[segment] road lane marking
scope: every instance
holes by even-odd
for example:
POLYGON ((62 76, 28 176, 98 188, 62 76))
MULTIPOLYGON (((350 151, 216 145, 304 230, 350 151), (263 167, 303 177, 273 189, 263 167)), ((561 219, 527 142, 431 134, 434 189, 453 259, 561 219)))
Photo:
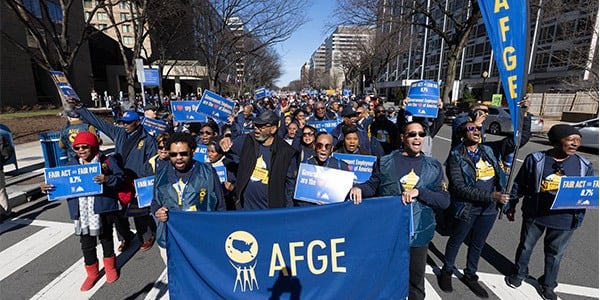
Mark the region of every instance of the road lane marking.
POLYGON ((0 254, 1 259, 0 263, 0 281, 3 280, 11 274, 29 263, 53 247, 72 235, 74 231, 73 224, 65 223, 40 221, 23 219, 10 220, 11 224, 5 228, 11 228, 20 225, 25 225, 42 226, 44 228, 3 251, 0 254))

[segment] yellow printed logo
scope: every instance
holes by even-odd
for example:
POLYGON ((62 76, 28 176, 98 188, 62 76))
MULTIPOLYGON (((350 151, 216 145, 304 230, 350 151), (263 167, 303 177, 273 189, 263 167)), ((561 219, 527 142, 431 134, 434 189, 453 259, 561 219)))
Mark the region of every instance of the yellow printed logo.
POLYGON ((205 198, 206 194, 207 191, 206 188, 201 188, 199 194, 199 199, 200 203, 204 203, 203 202, 205 198))
POLYGON ((140 150, 143 148, 144 144, 144 140, 140 140, 138 144, 137 149, 140 150))

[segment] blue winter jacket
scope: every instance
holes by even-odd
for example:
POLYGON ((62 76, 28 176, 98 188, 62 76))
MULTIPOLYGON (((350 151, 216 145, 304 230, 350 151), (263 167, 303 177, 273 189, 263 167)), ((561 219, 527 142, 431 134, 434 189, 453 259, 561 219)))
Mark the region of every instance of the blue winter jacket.
MULTIPOLYGON (((410 247, 422 247, 427 246, 432 239, 434 235, 436 225, 434 209, 446 209, 450 203, 450 197, 448 192, 443 189, 443 173, 441 164, 433 158, 423 155, 424 160, 421 170, 420 178, 415 187, 420 192, 417 201, 413 202, 413 222, 414 234, 411 238, 410 243, 410 247)), ((393 152, 380 158, 380 168, 379 172, 380 182, 378 190, 378 196, 398 196, 403 192, 403 188, 399 181, 400 177, 397 173, 396 157, 402 155, 401 150, 394 150, 393 152)))
MULTIPOLYGON (((512 187, 509 204, 505 207, 505 211, 515 208, 519 201, 519 197, 524 196, 522 210, 524 218, 532 218, 547 215, 547 208, 539 201, 540 189, 543 173, 546 155, 545 151, 530 153, 524 161, 512 187)), ((585 213, 585 209, 568 209, 566 210, 560 210, 560 213, 569 214, 573 215, 573 221, 569 224, 556 224, 556 226, 565 230, 574 229, 580 227, 583 221, 585 213)), ((565 174, 569 176, 592 176, 594 175, 592 162, 581 156, 575 153, 575 157, 579 160, 580 166, 580 174, 565 174)), ((557 211, 552 212, 557 214, 557 211)))

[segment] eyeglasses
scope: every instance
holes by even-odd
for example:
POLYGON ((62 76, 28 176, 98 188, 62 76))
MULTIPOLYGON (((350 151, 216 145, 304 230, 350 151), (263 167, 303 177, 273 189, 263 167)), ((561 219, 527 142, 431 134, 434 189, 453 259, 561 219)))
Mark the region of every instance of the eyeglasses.
POLYGON ((417 136, 418 135, 420 137, 424 137, 426 136, 426 132, 422 131, 417 132, 415 131, 410 131, 412 132, 408 132, 407 131, 406 136, 413 138, 417 136))
POLYGON ((83 150, 87 150, 91 148, 92 147, 88 145, 84 145, 82 146, 75 146, 72 148, 76 151, 83 150))
POLYGON ((182 157, 188 157, 190 155, 189 152, 185 151, 183 152, 169 152, 169 156, 175 158, 173 157, 177 157, 178 155, 182 157))
POLYGON ((213 135, 213 132, 211 131, 199 131, 198 133, 202 135, 213 135))
POLYGON ((482 128, 482 126, 467 126, 467 130, 471 132, 475 130, 476 129, 481 132, 482 128))
POLYGON ((316 147, 319 151, 320 150, 324 148, 327 150, 331 150, 331 149, 333 145, 331 144, 316 143, 316 147))
POLYGON ((325 110, 325 107, 316 107, 315 110, 325 110))
POLYGON ((314 133, 312 132, 305 132, 304 131, 303 136, 314 136, 314 133))

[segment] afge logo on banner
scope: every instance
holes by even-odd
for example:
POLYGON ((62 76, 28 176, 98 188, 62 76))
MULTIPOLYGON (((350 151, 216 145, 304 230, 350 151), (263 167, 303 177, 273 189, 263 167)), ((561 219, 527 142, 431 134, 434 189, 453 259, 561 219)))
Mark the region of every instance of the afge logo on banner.
POLYGON ((241 292, 245 292, 247 288, 251 291, 258 288, 257 278, 255 273, 256 259, 258 252, 258 244, 256 238, 251 234, 245 231, 235 231, 228 236, 225 242, 225 251, 230 260, 230 264, 235 268, 236 272, 235 282, 233 290, 235 292, 239 284, 241 292))

